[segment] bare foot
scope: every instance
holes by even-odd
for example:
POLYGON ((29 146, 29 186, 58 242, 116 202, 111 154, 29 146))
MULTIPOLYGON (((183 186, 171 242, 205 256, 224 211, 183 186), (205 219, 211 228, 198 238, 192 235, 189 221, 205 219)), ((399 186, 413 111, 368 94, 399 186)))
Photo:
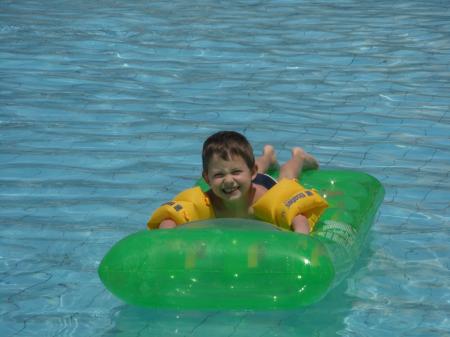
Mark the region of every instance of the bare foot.
POLYGON ((305 151, 300 147, 294 147, 292 150, 292 156, 293 158, 297 158, 303 161, 303 169, 315 169, 319 168, 319 164, 317 160, 311 155, 305 151))
POLYGON ((278 166, 278 162, 276 156, 275 150, 273 146, 271 145, 265 145, 263 149, 263 156, 267 158, 268 158, 269 166, 269 168, 277 168, 278 166))
POLYGON ((276 157, 275 151, 272 145, 265 145, 263 149, 263 152, 261 156, 256 159, 256 162, 258 173, 263 173, 261 174, 267 173, 268 169, 273 169, 278 167, 278 163, 276 157))

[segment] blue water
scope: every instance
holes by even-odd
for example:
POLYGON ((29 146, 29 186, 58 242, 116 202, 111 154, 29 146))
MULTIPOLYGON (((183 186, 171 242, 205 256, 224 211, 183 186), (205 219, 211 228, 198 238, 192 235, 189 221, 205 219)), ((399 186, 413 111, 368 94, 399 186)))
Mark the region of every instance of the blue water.
POLYGON ((288 336, 450 336, 450 226, 449 222, 450 114, 450 5, 448 1, 293 1, 113 1, 1 0, 0 5, 0 325, 1 336, 134 336, 288 336), (193 183, 200 173, 200 148, 205 137, 222 128, 244 132, 258 153, 267 142, 276 146, 280 160, 287 160, 291 146, 300 145, 319 159, 323 167, 353 168, 375 175, 386 187, 386 197, 366 242, 364 252, 348 278, 321 302, 307 308, 276 312, 144 310, 126 305, 105 290, 95 272, 103 255, 118 239, 143 228, 153 208, 193 183))

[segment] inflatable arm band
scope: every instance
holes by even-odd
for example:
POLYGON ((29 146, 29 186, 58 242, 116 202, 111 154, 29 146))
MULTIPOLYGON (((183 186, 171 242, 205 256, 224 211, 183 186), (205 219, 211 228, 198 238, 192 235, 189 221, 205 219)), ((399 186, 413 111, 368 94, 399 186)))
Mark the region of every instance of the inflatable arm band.
POLYGON ((308 220, 310 231, 312 231, 317 221, 323 212, 328 207, 328 203, 320 196, 316 190, 312 189, 306 189, 295 180, 287 179, 283 179, 267 192, 253 205, 254 215, 261 220, 275 224, 281 228, 290 229, 294 217, 300 214, 304 215, 308 220))
POLYGON ((153 214, 147 224, 149 229, 156 229, 162 221, 168 219, 172 219, 178 225, 193 221, 209 219, 215 217, 213 208, 207 195, 201 191, 200 187, 195 187, 186 190, 177 195, 173 200, 173 201, 162 204, 153 214))

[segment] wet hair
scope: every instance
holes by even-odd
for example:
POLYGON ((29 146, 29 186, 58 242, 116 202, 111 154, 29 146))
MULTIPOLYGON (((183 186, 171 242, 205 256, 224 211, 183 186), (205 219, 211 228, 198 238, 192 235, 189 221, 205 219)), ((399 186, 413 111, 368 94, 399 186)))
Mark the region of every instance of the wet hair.
POLYGON ((209 136, 205 141, 203 145, 202 158, 203 168, 203 172, 207 172, 209 163, 213 156, 217 155, 224 160, 231 160, 233 156, 240 156, 245 162, 249 169, 253 169, 255 166, 255 160, 252 147, 245 136, 237 132, 231 131, 221 131, 209 136))

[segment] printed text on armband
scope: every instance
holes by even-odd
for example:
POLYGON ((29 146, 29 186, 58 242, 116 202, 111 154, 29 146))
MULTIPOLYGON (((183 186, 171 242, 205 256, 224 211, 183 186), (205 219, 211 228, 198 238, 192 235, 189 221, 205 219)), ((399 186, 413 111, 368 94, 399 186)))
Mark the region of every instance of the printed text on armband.
POLYGON ((177 212, 183 209, 183 206, 179 204, 178 204, 175 202, 172 201, 164 203, 160 206, 172 206, 177 212))
POLYGON ((289 208, 291 206, 296 202, 301 199, 309 196, 313 196, 313 192, 309 190, 305 190, 295 195, 289 199, 285 202, 285 206, 289 208))

